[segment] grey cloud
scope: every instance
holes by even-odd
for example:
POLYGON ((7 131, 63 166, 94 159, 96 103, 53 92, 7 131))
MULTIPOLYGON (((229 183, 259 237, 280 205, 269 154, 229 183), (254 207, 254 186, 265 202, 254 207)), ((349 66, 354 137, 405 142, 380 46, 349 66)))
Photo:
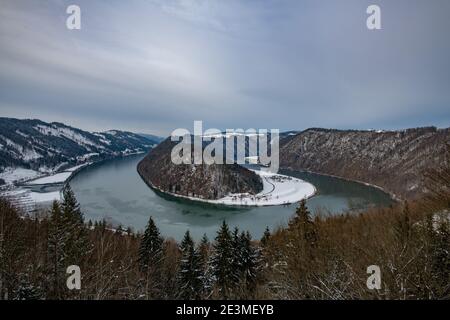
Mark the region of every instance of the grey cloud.
POLYGON ((425 125, 449 126, 450 121, 450 45, 448 39, 450 3, 445 0, 419 1, 356 0, 338 1, 251 1, 189 0, 77 1, 82 9, 82 31, 65 30, 65 8, 72 2, 54 0, 43 4, 33 1, 9 1, 2 1, 0 17, 0 116, 32 117, 61 121, 92 130, 113 128, 169 134, 176 127, 191 127, 194 120, 204 120, 207 127, 229 128, 240 127, 299 129, 314 126, 349 128, 390 128, 425 125), (376 2, 382 7, 383 31, 368 31, 365 25, 365 7, 376 2))

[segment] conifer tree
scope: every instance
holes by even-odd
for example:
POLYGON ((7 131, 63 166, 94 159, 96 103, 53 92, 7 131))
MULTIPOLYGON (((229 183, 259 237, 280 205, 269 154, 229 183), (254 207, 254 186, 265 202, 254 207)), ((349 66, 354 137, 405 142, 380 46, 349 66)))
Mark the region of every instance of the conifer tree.
POLYGON ((164 255, 163 250, 163 239, 160 235, 159 230, 151 216, 141 241, 138 253, 138 260, 140 269, 145 277, 145 293, 148 298, 160 298, 162 290, 161 286, 162 282, 161 269, 164 255))
POLYGON ((432 281, 431 285, 433 292, 433 298, 450 298, 450 228, 448 218, 447 216, 443 217, 437 214, 432 224, 432 228, 433 228, 430 248, 432 281))
POLYGON ((63 287, 65 270, 64 269, 67 262, 66 246, 67 246, 68 235, 65 229, 65 222, 61 208, 58 202, 54 200, 50 213, 48 236, 48 257, 50 269, 49 271, 50 283, 51 288, 49 292, 49 297, 53 299, 59 299, 63 298, 63 287))
POLYGON ((21 259, 21 255, 27 251, 25 241, 27 236, 24 232, 22 219, 20 217, 20 212, 8 201, 0 196, 0 300, 11 298, 13 296, 13 292, 16 280, 13 276, 13 272, 21 267, 24 261, 21 259))
POLYGON ((246 233, 242 232, 239 238, 239 242, 241 265, 240 263, 241 280, 243 284, 246 293, 250 294, 255 290, 256 284, 257 274, 259 270, 259 253, 256 247, 253 246, 251 242, 251 236, 248 230, 246 233))
POLYGON ((229 298, 233 284, 233 272, 232 268, 233 262, 233 241, 227 224, 224 220, 217 234, 213 248, 214 250, 210 263, 214 280, 214 282, 220 297, 225 299, 229 298))
POLYGON ((14 300, 37 300, 41 298, 41 295, 40 288, 35 287, 29 280, 28 278, 29 278, 27 274, 19 276, 20 280, 19 281, 18 286, 14 293, 14 300))
POLYGON ((314 247, 316 243, 317 239, 317 233, 314 224, 313 220, 311 218, 311 214, 308 209, 306 205, 306 200, 302 199, 298 208, 296 209, 296 213, 289 223, 290 228, 296 230, 299 234, 302 239, 307 243, 309 247, 314 247))
POLYGON ((269 240, 271 235, 270 232, 269 227, 267 226, 260 241, 261 245, 263 248, 267 246, 269 240))
POLYGON ((201 267, 205 270, 207 265, 210 247, 209 239, 208 238, 206 234, 204 234, 199 244, 197 249, 199 253, 201 267))
POLYGON ((63 199, 61 206, 64 227, 67 234, 66 245, 65 249, 67 258, 69 264, 82 265, 84 259, 90 251, 86 226, 84 223, 84 217, 80 209, 80 206, 69 184, 63 190, 63 199))
POLYGON ((201 262, 199 253, 196 249, 193 241, 188 230, 185 235, 181 243, 180 249, 182 254, 181 261, 179 269, 178 278, 180 289, 180 296, 182 299, 193 300, 201 298, 202 284, 202 272, 200 262, 201 262))
POLYGON ((196 250, 197 250, 199 258, 199 262, 202 286, 201 293, 201 298, 206 298, 208 297, 213 285, 213 282, 210 265, 208 264, 210 252, 210 243, 208 237, 204 234, 196 250))
POLYGON ((409 207, 407 202, 405 202, 402 212, 402 213, 397 219, 396 223, 394 227, 395 233, 397 239, 403 247, 407 242, 411 234, 411 227, 410 216, 409 207))
POLYGON ((289 283, 293 282, 294 284, 302 294, 302 298, 310 298, 310 284, 312 280, 314 271, 315 256, 317 245, 317 234, 314 222, 312 221, 310 213, 306 205, 306 201, 303 199, 296 211, 295 215, 291 220, 289 224, 288 245, 288 252, 283 258, 286 264, 286 268, 296 270, 291 275, 284 279, 289 283))
POLYGON ((266 228, 260 241, 260 250, 258 251, 259 255, 259 260, 258 262, 261 270, 259 270, 259 278, 264 282, 269 274, 270 270, 269 265, 269 260, 271 256, 271 254, 269 248, 269 244, 271 237, 269 227, 266 227, 266 228))
POLYGON ((243 249, 244 249, 242 245, 241 240, 239 233, 239 228, 235 227, 232 234, 232 262, 231 269, 232 271, 231 276, 233 283, 234 287, 238 286, 241 280, 242 274, 242 261, 243 249))
POLYGON ((146 228, 143 236, 141 242, 139 250, 139 262, 141 270, 145 272, 149 266, 158 265, 161 261, 163 252, 163 240, 160 234, 159 230, 153 220, 151 216, 146 228))
POLYGON ((63 190, 63 200, 61 204, 61 208, 64 216, 67 219, 72 220, 72 222, 81 224, 84 223, 84 218, 82 212, 81 214, 80 206, 70 185, 66 185, 63 190))

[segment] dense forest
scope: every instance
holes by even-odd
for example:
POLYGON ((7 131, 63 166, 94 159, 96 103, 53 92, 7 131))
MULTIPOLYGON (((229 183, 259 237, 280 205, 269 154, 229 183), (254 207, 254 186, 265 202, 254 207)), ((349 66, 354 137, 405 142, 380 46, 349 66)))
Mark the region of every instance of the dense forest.
POLYGON ((0 299, 450 299, 450 243, 449 239, 450 193, 450 168, 448 160, 443 168, 428 171, 426 175, 428 193, 419 200, 397 204, 386 208, 374 208, 361 213, 350 212, 335 216, 320 211, 311 213, 303 200, 299 205, 287 226, 271 231, 267 229, 262 239, 254 240, 248 232, 230 228, 224 221, 215 239, 204 238, 196 244, 187 231, 181 243, 161 236, 157 226, 151 217, 143 234, 120 228, 113 229, 104 222, 86 222, 70 187, 65 188, 63 202, 54 202, 51 210, 27 217, 4 199, 0 199, 0 299), (81 290, 69 290, 66 284, 69 275, 66 271, 69 265, 78 265, 81 270, 81 290), (371 265, 378 265, 381 271, 381 289, 367 288, 367 268, 371 265))

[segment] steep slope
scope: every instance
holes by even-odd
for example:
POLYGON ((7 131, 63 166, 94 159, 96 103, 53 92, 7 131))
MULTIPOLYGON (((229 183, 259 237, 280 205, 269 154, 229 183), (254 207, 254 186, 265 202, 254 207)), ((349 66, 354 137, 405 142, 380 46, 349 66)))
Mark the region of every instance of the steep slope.
POLYGON ((23 120, 8 118, 0 118, 0 173, 9 168, 17 168, 45 172, 50 172, 84 162, 89 159, 94 160, 100 160, 131 153, 148 151, 156 142, 136 134, 120 131, 110 131, 98 133, 91 133, 59 123, 48 123, 38 120, 23 120))
POLYGON ((395 131, 370 131, 309 129, 280 141, 280 163, 281 167, 299 170, 306 170, 324 174, 334 175, 377 185, 396 195, 406 198, 414 197, 425 191, 423 180, 423 174, 427 169, 440 166, 444 160, 446 144, 450 143, 450 128, 444 129, 437 129, 432 127, 395 131))
POLYGON ((263 184, 261 178, 251 171, 239 165, 191 165, 187 164, 177 165, 173 164, 171 160, 171 149, 177 144, 168 138, 151 151, 138 165, 138 172, 146 183, 152 187, 157 188, 163 191, 184 196, 196 197, 206 199, 219 199, 231 193, 245 193, 256 194, 263 190, 263 184))

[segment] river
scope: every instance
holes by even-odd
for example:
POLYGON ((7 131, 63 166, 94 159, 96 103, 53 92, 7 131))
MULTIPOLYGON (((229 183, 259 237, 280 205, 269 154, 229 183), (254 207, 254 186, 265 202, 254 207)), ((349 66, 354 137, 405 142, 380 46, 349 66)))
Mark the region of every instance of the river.
MULTIPOLYGON (((144 183, 138 174, 136 168, 138 162, 145 156, 141 154, 94 164, 84 169, 75 176, 70 182, 87 220, 100 220, 104 219, 116 226, 131 227, 136 231, 142 231, 147 223, 150 216, 153 217, 163 236, 180 240, 188 228, 195 239, 200 239, 205 233, 210 239, 214 239, 217 230, 222 221, 226 220, 231 227, 237 226, 242 230, 249 230, 254 238, 260 238, 267 225, 272 230, 287 223, 295 211, 296 205, 263 207, 232 207, 218 206, 165 196, 157 194, 144 183)), ((358 183, 316 174, 292 171, 281 171, 281 173, 298 177, 313 184, 317 188, 318 194, 307 200, 307 204, 312 212, 319 209, 328 211, 333 214, 337 214, 349 209, 362 209, 372 206, 386 206, 393 202, 388 195, 378 189, 358 183)))

